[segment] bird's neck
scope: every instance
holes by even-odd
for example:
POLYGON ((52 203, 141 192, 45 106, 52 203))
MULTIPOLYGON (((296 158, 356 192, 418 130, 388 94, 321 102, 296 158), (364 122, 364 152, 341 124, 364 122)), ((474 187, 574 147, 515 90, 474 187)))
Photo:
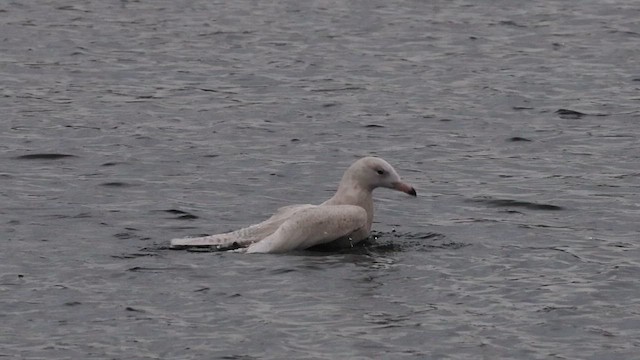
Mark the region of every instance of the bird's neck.
POLYGON ((362 207, 367 213, 367 223, 368 227, 367 231, 369 231, 371 227, 374 214, 372 191, 358 186, 357 182, 346 181, 342 181, 333 197, 323 203, 323 205, 353 205, 362 207))

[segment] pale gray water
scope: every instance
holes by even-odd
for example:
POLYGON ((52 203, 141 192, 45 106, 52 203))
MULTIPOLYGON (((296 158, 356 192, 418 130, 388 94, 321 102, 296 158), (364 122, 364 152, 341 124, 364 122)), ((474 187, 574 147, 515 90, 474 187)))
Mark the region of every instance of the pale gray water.
POLYGON ((32 359, 471 359, 626 359, 636 357, 640 347, 640 127, 640 7, 636 1, 240 1, 86 1, 19 1, 0 3, 0 226, 0 357, 32 359), (252 256, 233 253, 170 251, 165 248, 170 238, 226 231, 262 220, 281 205, 323 201, 331 195, 344 169, 357 157, 372 154, 384 157, 419 191, 418 199, 385 190, 377 191, 376 238, 368 246, 342 252, 252 256))

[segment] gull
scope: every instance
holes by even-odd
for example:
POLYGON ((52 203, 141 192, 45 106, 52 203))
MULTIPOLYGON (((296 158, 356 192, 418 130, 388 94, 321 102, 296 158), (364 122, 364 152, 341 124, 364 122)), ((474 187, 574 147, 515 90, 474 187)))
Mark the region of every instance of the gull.
POLYGON ((345 172, 334 195, 329 199, 319 205, 303 204, 281 207, 269 219, 257 224, 231 232, 201 237, 172 239, 169 247, 177 249, 189 247, 214 247, 219 249, 242 248, 248 253, 282 253, 290 251, 307 249, 319 245, 328 245, 334 247, 350 247, 369 237, 373 221, 374 211, 372 191, 379 187, 397 190, 413 196, 417 196, 414 187, 403 181, 393 167, 384 159, 377 157, 364 157, 354 162, 345 172))

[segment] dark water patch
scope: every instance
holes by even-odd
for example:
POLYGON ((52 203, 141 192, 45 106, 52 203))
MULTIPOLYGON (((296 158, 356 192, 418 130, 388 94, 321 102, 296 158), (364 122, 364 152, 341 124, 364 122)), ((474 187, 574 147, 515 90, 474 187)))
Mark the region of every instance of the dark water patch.
POLYGON ((273 269, 268 272, 272 275, 277 275, 284 274, 297 271, 296 269, 290 268, 276 268, 278 269, 273 269))
POLYGON ((550 250, 561 252, 570 256, 578 260, 582 261, 583 259, 579 256, 570 251, 569 249, 560 247, 549 247, 550 250))
POLYGON ((3 274, 1 278, 0 279, 0 286, 9 286, 20 285, 20 280, 24 279, 25 276, 22 274, 3 274))
POLYGON ((101 128, 97 127, 88 126, 82 125, 74 125, 68 124, 70 125, 64 125, 65 128, 78 129, 85 129, 98 130, 102 130, 101 128))
POLYGON ((519 229, 520 228, 533 229, 548 229, 546 228, 555 229, 569 229, 569 228, 561 226, 555 226, 544 224, 518 224, 519 229))
POLYGON ((621 34, 633 37, 640 37, 640 33, 634 31, 624 30, 613 29, 608 31, 608 32, 612 34, 621 34))
POLYGON ((386 233, 378 232, 373 232, 371 239, 364 244, 368 250, 378 253, 395 252, 430 251, 437 249, 458 249, 471 245, 465 243, 457 242, 448 240, 443 234, 435 233, 405 233, 394 231, 386 233))
POLYGON ((128 305, 125 309, 126 311, 135 312, 146 313, 146 311, 139 309, 134 308, 129 306, 128 305))
POLYGON ((101 183, 100 186, 111 187, 131 187, 136 185, 132 184, 131 184, 123 182, 107 182, 105 183, 101 183))
POLYGON ((228 94, 234 94, 232 95, 238 94, 237 92, 221 90, 206 88, 200 88, 199 90, 207 92, 219 93, 228 94))
POLYGON ((261 358, 249 355, 226 355, 219 358, 222 360, 257 360, 261 358))
POLYGON ((252 130, 263 131, 269 133, 276 133, 276 130, 264 127, 252 125, 238 125, 237 124, 236 129, 243 130, 252 130))
POLYGON ((57 10, 68 11, 75 11, 89 13, 90 11, 88 10, 80 9, 74 6, 70 5, 66 5, 62 6, 56 7, 57 10))
POLYGON ((619 248, 626 249, 635 249, 636 247, 634 244, 622 242, 615 242, 613 243, 607 244, 606 246, 619 248))
POLYGON ((385 128, 385 126, 376 124, 369 124, 364 126, 366 128, 385 128))
POLYGON ((158 267, 144 267, 136 266, 126 270, 126 271, 135 272, 155 272, 166 271, 175 270, 178 268, 168 267, 164 268, 158 267))
POLYGON ((555 312, 559 311, 572 313, 579 309, 575 306, 546 306, 536 311, 539 312, 546 313, 555 312))
POLYGON ((208 158, 215 158, 221 156, 217 154, 206 154, 208 155, 204 155, 203 157, 208 158))
POLYGON ((18 156, 17 155, 16 159, 23 160, 53 160, 65 158, 76 157, 76 155, 67 154, 53 153, 38 153, 34 154, 29 154, 18 156))
POLYGON ((598 117, 608 116, 609 114, 600 113, 590 114, 585 113, 569 109, 558 109, 558 110, 554 112, 561 118, 566 119, 579 119, 586 116, 600 116, 598 117))
POLYGON ((638 136, 634 134, 606 134, 604 135, 598 135, 598 137, 603 138, 635 138, 638 136))
POLYGON ((558 109, 558 110, 554 112, 561 118, 566 119, 578 119, 588 115, 586 114, 578 111, 567 109, 558 109))
POLYGON ((116 165, 123 164, 125 163, 117 162, 107 162, 102 164, 99 166, 106 167, 114 166, 116 165))
POLYGON ((349 91, 360 90, 364 90, 364 88, 360 87, 343 87, 343 88, 323 89, 312 89, 309 91, 314 92, 330 92, 349 91))
POLYGON ((511 142, 529 142, 533 141, 527 138, 515 136, 515 137, 508 138, 507 140, 511 142))
POLYGON ((518 207, 527 209, 532 210, 542 210, 553 211, 564 210, 564 208, 556 205, 536 203, 525 201, 509 199, 478 198, 469 200, 467 201, 478 203, 482 203, 486 204, 490 206, 499 207, 518 207))
POLYGON ((514 22, 516 21, 508 20, 503 20, 505 21, 500 21, 499 20, 498 25, 514 27, 522 28, 526 28, 527 26, 514 22))
POLYGON ((77 214, 71 217, 77 219, 84 218, 91 218, 94 216, 91 213, 87 212, 82 212, 77 214))
POLYGON ((156 253, 132 253, 130 254, 117 255, 113 255, 110 257, 117 259, 131 259, 143 257, 149 257, 158 256, 158 254, 156 253))
POLYGON ((120 233, 114 234, 114 238, 115 237, 119 239, 130 239, 134 237, 136 235, 131 233, 125 232, 120 233))
POLYGON ((185 211, 174 209, 169 209, 165 210, 160 210, 160 211, 174 215, 176 215, 177 216, 172 219, 183 220, 191 220, 198 219, 199 217, 185 211))
POLYGON ((513 214, 523 215, 523 213, 519 211, 515 210, 507 209, 508 210, 503 210, 501 211, 502 213, 513 214))
POLYGON ((496 223, 500 222, 499 220, 495 219, 483 218, 475 217, 473 218, 453 218, 452 220, 456 223, 496 223))
POLYGON ((513 107, 512 108, 512 109, 517 111, 526 110, 532 110, 535 108, 531 107, 519 106, 515 106, 513 107))
POLYGON ((65 302, 64 305, 67 306, 74 306, 81 305, 82 303, 78 301, 68 301, 70 302, 65 302))

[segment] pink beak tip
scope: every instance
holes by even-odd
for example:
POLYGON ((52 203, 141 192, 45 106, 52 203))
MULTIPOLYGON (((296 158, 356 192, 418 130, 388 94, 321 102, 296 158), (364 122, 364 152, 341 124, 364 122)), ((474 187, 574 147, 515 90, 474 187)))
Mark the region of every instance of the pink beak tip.
POLYGON ((395 189, 396 189, 403 192, 415 197, 417 196, 416 189, 415 191, 414 187, 406 183, 400 182, 399 182, 395 184, 395 189))

